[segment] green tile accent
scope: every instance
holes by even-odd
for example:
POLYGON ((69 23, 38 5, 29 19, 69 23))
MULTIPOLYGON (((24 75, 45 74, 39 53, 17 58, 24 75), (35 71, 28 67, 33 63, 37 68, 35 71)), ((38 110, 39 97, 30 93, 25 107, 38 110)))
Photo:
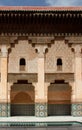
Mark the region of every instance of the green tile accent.
POLYGON ((10 105, 6 103, 1 103, 0 106, 0 117, 6 117, 10 116, 10 105))
POLYGON ((47 117, 47 103, 36 103, 35 106, 35 116, 38 117, 47 117))
POLYGON ((72 104, 71 115, 74 116, 82 116, 82 104, 78 103, 80 104, 72 104))

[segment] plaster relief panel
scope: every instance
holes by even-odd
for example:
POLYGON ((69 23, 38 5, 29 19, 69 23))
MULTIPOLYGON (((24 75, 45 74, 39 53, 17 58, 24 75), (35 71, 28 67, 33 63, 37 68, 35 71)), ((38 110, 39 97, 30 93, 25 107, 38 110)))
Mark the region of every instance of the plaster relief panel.
POLYGON ((29 42, 25 40, 20 40, 19 42, 18 40, 18 44, 17 42, 14 47, 11 48, 11 53, 9 54, 8 71, 10 73, 37 73, 37 55, 34 49, 31 45, 32 44, 27 43, 29 42), (25 71, 20 71, 20 59, 23 59, 21 58, 25 59, 25 71))
POLYGON ((46 54, 45 69, 46 74, 47 73, 51 72, 50 73, 58 72, 58 73, 61 72, 59 73, 64 72, 62 73, 67 72, 69 73, 74 71, 74 53, 72 52, 70 46, 69 48, 67 43, 66 45, 64 40, 57 40, 54 42, 55 43, 50 46, 52 47, 48 49, 48 53, 46 54), (61 62, 62 68, 60 71, 57 70, 57 59, 61 59, 62 63, 61 62))

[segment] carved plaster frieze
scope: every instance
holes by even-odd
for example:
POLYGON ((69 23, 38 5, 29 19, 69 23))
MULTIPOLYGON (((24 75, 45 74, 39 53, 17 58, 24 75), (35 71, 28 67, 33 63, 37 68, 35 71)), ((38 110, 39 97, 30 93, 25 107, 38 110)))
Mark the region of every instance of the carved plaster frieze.
POLYGON ((14 36, 12 37, 10 37, 10 43, 14 43, 16 39, 17 41, 18 37, 14 36))
POLYGON ((70 43, 73 44, 82 44, 82 36, 71 36, 69 37, 65 37, 65 41, 66 39, 70 45, 70 43))
POLYGON ((9 46, 10 43, 15 43, 13 42, 19 38, 15 36, 13 36, 9 37, 11 36, 0 36, 0 45, 6 44, 5 45, 9 46))
POLYGON ((28 80, 28 83, 37 82, 37 74, 32 74, 34 73, 30 74, 25 74, 21 73, 23 74, 19 73, 21 74, 12 73, 8 73, 8 82, 13 82, 14 83, 18 81, 19 80, 28 80))
POLYGON ((45 76, 45 82, 54 82, 56 80, 66 80, 67 82, 72 81, 74 81, 74 73, 53 73, 49 74, 51 73, 46 73, 45 76))
POLYGON ((1 46, 3 44, 9 44, 10 42, 10 37, 6 36, 8 37, 1 36, 3 37, 0 37, 0 42, 1 46))
POLYGON ((33 44, 49 44, 53 42, 54 41, 54 37, 53 36, 51 37, 28 37, 28 40, 33 44))

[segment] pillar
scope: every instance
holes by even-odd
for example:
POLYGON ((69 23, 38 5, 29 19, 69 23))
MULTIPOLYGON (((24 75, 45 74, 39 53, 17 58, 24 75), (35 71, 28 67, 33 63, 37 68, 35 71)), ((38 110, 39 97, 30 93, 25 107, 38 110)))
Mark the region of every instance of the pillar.
POLYGON ((74 85, 72 94, 73 94, 72 109, 72 115, 75 116, 82 116, 82 74, 81 76, 82 71, 82 67, 81 62, 82 62, 81 53, 81 46, 77 44, 77 46, 76 44, 74 48, 75 50, 75 65, 74 80, 75 80, 74 83, 75 81, 74 85))
POLYGON ((36 48, 38 52, 38 61, 37 59, 38 65, 38 81, 35 88, 35 116, 40 117, 46 117, 47 115, 47 98, 46 91, 48 90, 45 90, 45 72, 44 68, 45 56, 45 52, 46 46, 44 45, 37 45, 36 48))
POLYGON ((1 77, 0 90, 0 115, 1 117, 5 117, 8 116, 8 106, 7 99, 8 101, 7 90, 7 72, 8 68, 7 63, 7 55, 8 57, 7 46, 5 45, 1 45, 1 77))

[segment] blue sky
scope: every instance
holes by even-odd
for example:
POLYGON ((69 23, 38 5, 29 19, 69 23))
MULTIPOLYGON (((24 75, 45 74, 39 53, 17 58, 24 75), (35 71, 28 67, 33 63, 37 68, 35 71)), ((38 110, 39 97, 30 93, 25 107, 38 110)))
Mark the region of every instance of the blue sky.
POLYGON ((0 0, 0 6, 81 6, 82 4, 82 0, 0 0))

